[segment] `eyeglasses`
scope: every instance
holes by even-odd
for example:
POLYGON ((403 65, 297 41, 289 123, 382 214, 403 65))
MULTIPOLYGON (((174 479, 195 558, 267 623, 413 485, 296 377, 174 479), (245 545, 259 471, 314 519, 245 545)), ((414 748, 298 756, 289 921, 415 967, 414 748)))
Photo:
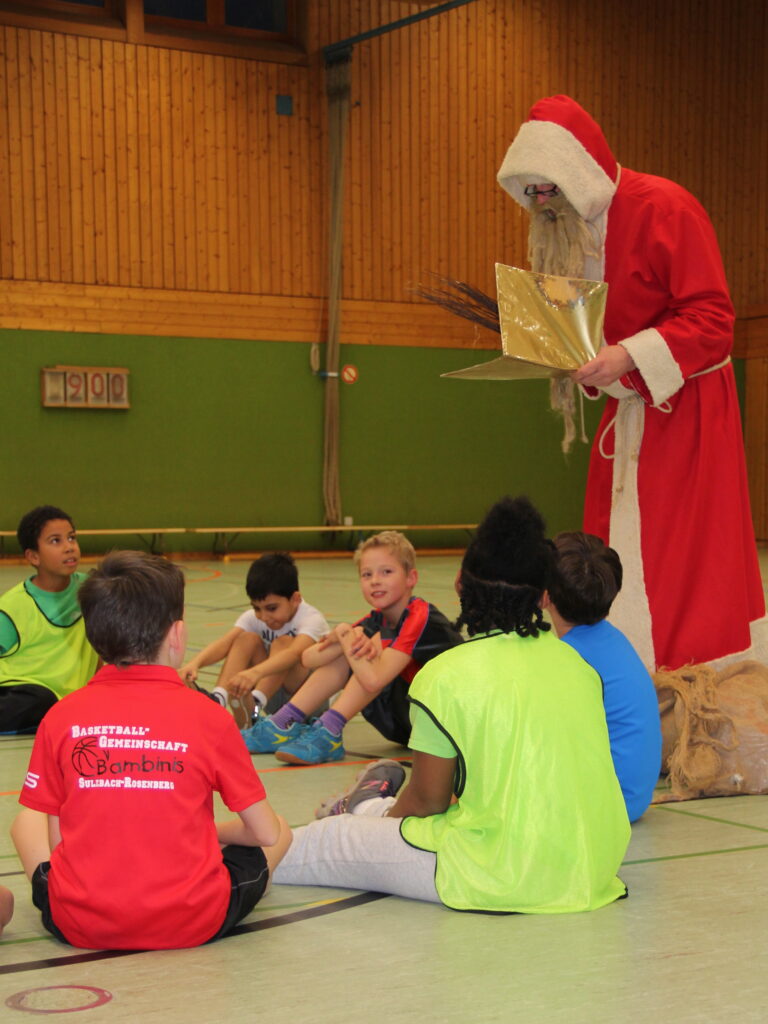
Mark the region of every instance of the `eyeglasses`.
POLYGON ((551 198, 560 194, 560 189, 556 186, 550 187, 552 188, 543 189, 534 184, 525 186, 524 190, 524 194, 528 197, 543 196, 547 198, 551 198))

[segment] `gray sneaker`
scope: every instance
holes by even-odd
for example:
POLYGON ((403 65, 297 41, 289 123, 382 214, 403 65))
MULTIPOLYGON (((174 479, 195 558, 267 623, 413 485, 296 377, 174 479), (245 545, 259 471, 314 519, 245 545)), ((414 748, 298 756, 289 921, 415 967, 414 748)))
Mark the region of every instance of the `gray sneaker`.
POLYGON ((405 780, 405 769, 398 762, 387 759, 381 759, 370 764, 358 774, 355 782, 343 795, 331 797, 318 807, 315 812, 315 817, 319 819, 344 813, 351 813, 357 805, 371 798, 395 796, 405 780))

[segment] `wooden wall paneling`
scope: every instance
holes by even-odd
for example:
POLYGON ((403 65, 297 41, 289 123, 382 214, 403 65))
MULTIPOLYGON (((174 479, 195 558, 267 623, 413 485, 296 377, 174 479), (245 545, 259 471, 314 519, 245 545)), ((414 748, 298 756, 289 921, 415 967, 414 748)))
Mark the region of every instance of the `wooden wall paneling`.
POLYGON ((177 50, 169 51, 168 70, 167 101, 169 109, 168 120, 170 158, 167 164, 167 186, 171 191, 170 216, 172 227, 169 243, 172 249, 172 259, 174 288, 186 288, 187 280, 186 258, 187 254, 187 226, 185 216, 184 178, 186 158, 184 142, 184 124, 182 99, 183 77, 181 52, 177 50))
MULTIPOLYGON (((277 294, 292 294, 294 287, 294 274, 295 250, 297 237, 295 218, 295 193, 302 187, 301 169, 296 167, 292 158, 292 118, 276 113, 276 95, 285 95, 288 90, 286 69, 274 65, 269 68, 267 95, 266 93, 269 146, 270 170, 266 183, 270 196, 270 202, 277 214, 271 239, 278 275, 277 294)), ((298 237, 300 245, 300 227, 298 237)))
POLYGON ((21 169, 23 233, 24 276, 34 279, 37 275, 35 209, 35 157, 32 134, 32 92, 30 49, 30 32, 17 33, 18 56, 17 61, 19 112, 20 148, 19 152, 21 169))
MULTIPOLYGON (((345 181, 344 242, 342 262, 344 276, 343 285, 343 296, 355 297, 365 294, 374 273, 374 252, 377 247, 374 185, 371 170, 373 156, 376 110, 371 83, 371 48, 369 44, 360 44, 354 48, 351 59, 350 76, 350 100, 358 104, 354 116, 350 116, 346 150, 345 181), (348 214, 351 193, 348 185, 355 181, 360 197, 359 215, 355 217, 348 214)), ((328 121, 326 116, 323 143, 325 164, 328 170, 323 200, 327 226, 330 212, 330 147, 328 121)), ((323 288, 327 290, 329 237, 325 240, 323 260, 323 288)), ((325 97, 325 109, 327 114, 329 100, 325 97)))
POLYGON ((305 294, 321 295, 325 293, 325 275, 327 244, 328 173, 327 148, 327 109, 322 62, 319 57, 313 69, 312 79, 308 80, 311 134, 309 139, 310 169, 311 221, 313 229, 312 238, 312 277, 307 283, 305 294))
POLYGON ((138 129, 139 109, 138 100, 137 61, 138 47, 129 45, 125 49, 125 84, 124 101, 126 114, 125 125, 128 212, 128 232, 126 242, 129 264, 129 277, 127 283, 138 288, 142 283, 142 254, 140 202, 141 198, 139 169, 140 163, 140 149, 138 129))
POLYGON ((46 161, 44 112, 44 94, 42 36, 41 32, 31 32, 29 36, 29 139, 31 163, 28 184, 30 188, 34 221, 35 255, 33 276, 50 281, 50 270, 48 256, 48 237, 46 161))
POLYGON ((263 194, 264 185, 259 172, 260 121, 259 110, 261 99, 258 89, 260 80, 260 66, 248 61, 245 67, 245 150, 241 186, 245 208, 247 274, 245 291, 256 292, 260 281, 264 286, 267 278, 262 274, 261 265, 264 258, 263 248, 264 244, 263 229, 267 207, 263 194))
POLYGON ((428 24, 423 22, 415 27, 414 37, 418 40, 418 60, 412 81, 412 92, 417 98, 417 109, 413 123, 414 132, 411 138, 415 160, 413 168, 415 187, 410 204, 413 221, 412 236, 412 251, 410 257, 411 272, 416 282, 429 281, 431 273, 436 273, 439 268, 432 263, 429 249, 431 234, 430 205, 429 197, 437 189, 436 162, 430 158, 428 141, 430 129, 430 34, 428 24))
POLYGON ((259 150, 260 158, 256 176, 260 197, 262 211, 266 212, 266 218, 260 222, 264 225, 260 240, 266 260, 262 265, 264 290, 270 294, 279 294, 282 275, 281 261, 280 228, 282 214, 280 200, 280 192, 276 187, 279 165, 278 145, 273 128, 272 108, 269 102, 274 90, 272 68, 261 66, 260 70, 258 95, 261 99, 259 125, 259 150))
POLYGON ((92 153, 93 197, 94 272, 93 279, 96 284, 104 284, 109 282, 108 268, 106 178, 105 143, 105 126, 106 116, 104 100, 104 84, 103 51, 104 41, 92 38, 89 42, 90 92, 92 153))
POLYGON ((143 206, 142 220, 146 217, 146 238, 149 253, 147 286, 154 288, 173 287, 173 282, 164 282, 163 245, 163 219, 162 214, 163 198, 162 153, 160 94, 159 89, 159 47, 152 46, 145 49, 146 63, 146 89, 140 93, 145 105, 139 115, 146 123, 144 166, 146 170, 143 180, 145 199, 143 206))
POLYGON ((318 73, 319 64, 315 60, 313 69, 303 69, 295 75, 294 117, 296 121, 294 131, 296 139, 296 161, 301 173, 302 186, 297 197, 299 211, 300 239, 297 263, 298 268, 296 295, 311 294, 311 283, 316 277, 316 268, 313 261, 318 256, 315 241, 317 219, 321 216, 321 210, 313 204, 313 181, 319 174, 319 155, 313 147, 311 92, 322 86, 318 73))
POLYGON ((214 117, 214 132, 210 141, 213 146, 215 193, 215 218, 216 230, 215 234, 216 260, 218 268, 218 291, 236 291, 230 279, 229 262, 229 220, 227 214, 228 207, 227 152, 226 130, 227 126, 226 109, 227 96, 226 89, 226 65, 231 58, 212 57, 213 93, 208 102, 209 107, 213 107, 214 117))
POLYGON ((229 287, 232 292, 241 292, 245 290, 241 281, 243 232, 241 228, 240 207, 239 139, 238 124, 238 117, 242 100, 238 87, 237 70, 241 62, 227 59, 224 66, 224 104, 225 210, 227 245, 227 259, 229 287))
POLYGON ((8 45, 6 39, 8 28, 0 26, 0 278, 13 278, 13 241, 12 204, 11 163, 9 149, 10 138, 9 117, 10 93, 8 87, 8 45))
POLYGON ((89 283, 95 283, 96 275, 94 173, 92 126, 94 113, 92 108, 90 79, 91 75, 90 50, 90 39, 83 37, 77 39, 77 60, 76 64, 79 96, 77 129, 79 137, 80 153, 80 160, 82 236, 82 280, 89 283))
POLYGON ((159 257, 162 267, 162 276, 164 287, 171 288, 179 287, 176 271, 175 257, 176 247, 176 220, 175 222, 173 167, 178 157, 174 150, 174 136, 172 116, 171 87, 171 51, 158 48, 158 89, 159 111, 160 165, 160 175, 162 183, 161 202, 162 234, 162 251, 159 257))
POLYGON ((24 189, 24 180, 22 163, 21 116, 21 99, 18 51, 18 30, 6 28, 7 61, 8 75, 8 119, 11 205, 11 218, 13 245, 13 278, 22 279, 26 276, 24 189))
POLYGON ((208 225, 209 209, 208 180, 209 176, 206 164, 206 103, 204 71, 206 66, 204 55, 192 54, 192 84, 194 99, 194 112, 191 131, 194 144, 192 157, 194 172, 194 196, 196 216, 195 288, 203 290, 210 287, 210 270, 208 257, 208 225))
MULTIPOLYGON (((544 5, 537 0, 481 0, 356 46, 352 58, 353 108, 350 115, 345 217, 344 296, 356 302, 417 302, 407 290, 431 271, 455 274, 491 291, 494 261, 525 263, 526 218, 495 184, 497 165, 532 100, 565 88, 595 113, 621 163, 677 179, 700 197, 715 221, 736 305, 765 298, 768 262, 765 244, 766 190, 752 187, 745 202, 735 193, 734 176, 759 183, 768 157, 768 140, 761 126, 768 100, 768 74, 765 67, 766 5, 754 0, 727 8, 716 0, 682 0, 673 6, 656 0, 634 7, 606 2, 544 5)), ((0 31, 0 278, 24 280, 109 283, 122 286, 322 296, 326 292, 327 144, 323 71, 317 47, 412 12, 408 3, 319 0, 310 17, 314 54, 307 67, 290 67, 5 26, 0 31), (294 96, 293 117, 275 115, 277 92, 294 96)), ((373 323, 369 335, 389 336, 373 323)))
POLYGON ((137 175, 140 264, 140 283, 142 287, 159 287, 161 280, 157 267, 155 237, 157 229, 154 224, 153 207, 153 158, 154 124, 157 112, 152 109, 150 99, 150 73, 154 66, 154 47, 137 46, 136 51, 136 110, 138 154, 137 175))
POLYGON ((65 40, 66 62, 67 96, 65 150, 68 154, 69 164, 72 270, 72 281, 85 282, 84 223, 82 169, 82 147, 80 131, 80 99, 78 45, 78 37, 67 36, 65 40))
POLYGON ((98 281, 115 285, 119 282, 119 240, 116 183, 118 178, 116 124, 116 96, 115 77, 116 65, 114 44, 109 40, 102 40, 102 98, 103 120, 104 208, 104 266, 99 268, 100 276, 98 281))
MULTIPOLYGON (((370 198, 364 194, 363 185, 364 134, 370 119, 370 108, 364 105, 362 93, 362 62, 365 49, 359 47, 353 52, 350 73, 350 107, 347 131, 345 172, 345 200, 343 220, 344 239, 343 266, 345 295, 361 295, 363 267, 367 256, 359 249, 356 258, 352 258, 357 239, 362 248, 365 232, 365 226, 370 198)), ((321 155, 324 159, 328 152, 326 74, 323 65, 318 73, 322 84, 323 120, 325 130, 321 155)), ((324 188, 318 213, 329 209, 329 187, 324 175, 324 188)), ((327 256, 321 256, 321 265, 327 264, 327 256)))
POLYGON ((451 119, 454 132, 454 156, 450 163, 449 172, 452 176, 453 192, 453 203, 465 213, 461 216, 450 215, 450 220, 455 232, 454 244, 451 249, 451 257, 455 264, 455 270, 451 271, 465 280, 470 246, 467 227, 471 220, 476 197, 471 194, 468 187, 468 161, 469 145, 468 134, 472 120, 472 113, 478 82, 472 78, 468 71, 469 43, 470 38, 468 12, 462 7, 453 12, 449 22, 450 38, 450 60, 453 77, 454 108, 451 119))
POLYGON ((131 282, 131 215, 129 209, 129 131, 128 127, 129 101, 125 57, 127 48, 119 44, 113 44, 113 76, 115 123, 115 165, 114 194, 111 201, 114 207, 116 224, 115 246, 117 265, 117 283, 127 287, 131 282))
POLYGON ((68 89, 67 49, 65 36, 53 33, 53 50, 55 101, 51 108, 55 121, 53 128, 56 154, 55 161, 55 176, 58 186, 57 193, 52 195, 52 204, 57 204, 59 235, 58 239, 59 253, 60 277, 61 282, 72 282, 74 274, 72 222, 72 196, 69 151, 69 112, 68 89))
POLYGON ((198 208, 195 192, 197 177, 196 110, 194 80, 196 58, 192 54, 182 53, 180 59, 182 75, 180 86, 180 101, 183 130, 183 157, 179 183, 183 200, 184 264, 185 268, 184 287, 195 291, 201 287, 197 271, 198 251, 198 220, 202 215, 198 208))

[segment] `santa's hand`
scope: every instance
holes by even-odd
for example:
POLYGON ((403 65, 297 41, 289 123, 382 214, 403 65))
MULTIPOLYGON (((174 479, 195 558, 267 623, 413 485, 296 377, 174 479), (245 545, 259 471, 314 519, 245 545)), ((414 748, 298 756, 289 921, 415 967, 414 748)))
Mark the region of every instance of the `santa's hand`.
POLYGON ((604 347, 596 357, 571 374, 573 380, 577 383, 585 386, 604 387, 613 383, 636 368, 635 364, 631 356, 623 346, 619 344, 604 347))

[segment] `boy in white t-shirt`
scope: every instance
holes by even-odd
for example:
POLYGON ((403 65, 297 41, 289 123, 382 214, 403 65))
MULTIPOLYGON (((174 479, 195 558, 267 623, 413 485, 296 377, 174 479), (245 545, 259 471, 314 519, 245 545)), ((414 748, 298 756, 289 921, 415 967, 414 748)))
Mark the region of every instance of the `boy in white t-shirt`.
POLYGON ((201 668, 225 660, 212 695, 226 706, 228 700, 239 728, 250 726, 255 707, 264 708, 281 687, 288 696, 293 695, 307 678, 310 670, 302 667, 302 653, 329 633, 330 627, 322 614, 302 599, 299 589, 296 565, 290 554, 277 552, 264 554, 251 565, 246 578, 246 589, 252 608, 240 615, 233 627, 225 635, 208 645, 181 668, 180 674, 187 683, 194 684, 201 668))

